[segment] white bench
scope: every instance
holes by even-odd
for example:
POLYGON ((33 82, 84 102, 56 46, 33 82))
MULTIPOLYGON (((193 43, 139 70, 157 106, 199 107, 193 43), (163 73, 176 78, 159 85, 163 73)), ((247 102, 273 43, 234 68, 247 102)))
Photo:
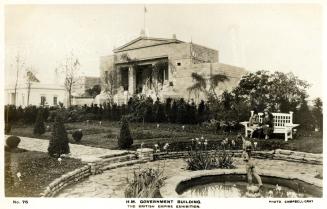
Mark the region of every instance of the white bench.
MULTIPOLYGON (((293 133, 292 135, 293 128, 299 126, 299 124, 293 124, 293 112, 291 111, 288 113, 272 113, 273 117, 274 124, 274 128, 273 133, 279 133, 284 134, 285 138, 285 141, 288 141, 288 139, 292 139, 293 137, 293 133)), ((247 138, 248 134, 252 134, 254 130, 253 128, 249 127, 249 123, 248 121, 246 122, 241 122, 240 124, 244 125, 245 129, 245 135, 247 138)), ((262 123, 263 113, 258 113, 259 121, 259 123, 262 123)), ((254 112, 255 111, 251 111, 251 116, 253 116, 254 112)))

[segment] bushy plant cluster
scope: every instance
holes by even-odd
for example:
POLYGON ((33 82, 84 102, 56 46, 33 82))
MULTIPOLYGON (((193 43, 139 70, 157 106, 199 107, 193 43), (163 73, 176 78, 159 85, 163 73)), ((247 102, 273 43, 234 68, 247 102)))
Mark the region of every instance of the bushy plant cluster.
POLYGON ((125 198, 156 198, 160 197, 160 193, 159 191, 160 187, 164 184, 163 169, 157 168, 158 169, 149 168, 142 170, 140 170, 137 172, 134 170, 132 179, 127 179, 128 184, 125 190, 125 198))
POLYGON ((43 111, 44 112, 42 108, 41 107, 38 111, 35 124, 34 125, 33 133, 37 135, 41 135, 46 132, 44 121, 43 111))
POLYGON ((9 136, 6 140, 6 146, 8 149, 6 150, 9 150, 17 148, 21 140, 19 137, 15 136, 9 136))
POLYGON ((229 152, 227 152, 226 148, 229 144, 228 139, 222 140, 221 145, 221 146, 217 148, 214 152, 210 152, 210 149, 206 148, 208 147, 208 141, 202 137, 200 138, 202 139, 198 138, 192 139, 192 143, 189 150, 187 160, 186 158, 187 168, 189 170, 207 170, 215 168, 228 168, 226 169, 234 168, 233 161, 233 153, 229 152))
POLYGON ((55 119, 55 122, 54 122, 52 135, 49 141, 48 152, 48 154, 52 157, 58 157, 62 154, 66 154, 70 153, 69 142, 67 133, 64 123, 62 115, 59 113, 58 113, 55 119))
MULTIPOLYGON (((43 108, 43 117, 44 121, 54 121, 56 114, 58 108, 65 112, 64 117, 64 122, 74 122, 90 120, 99 120, 120 121, 123 116, 128 118, 131 122, 145 122, 191 124, 201 124, 205 122, 205 126, 213 125, 207 121, 215 120, 214 127, 228 132, 238 130, 243 127, 238 122, 249 120, 251 109, 261 113, 268 106, 271 112, 294 112, 294 123, 301 124, 301 128, 310 131, 317 129, 323 131, 323 105, 322 101, 319 97, 313 101, 313 108, 310 108, 307 100, 308 96, 306 90, 310 86, 307 82, 298 78, 292 73, 257 71, 243 76, 238 85, 231 91, 226 91, 219 95, 212 91, 206 94, 206 101, 201 101, 197 104, 192 100, 187 102, 184 98, 178 99, 166 99, 165 101, 144 96, 134 96, 130 98, 127 104, 118 105, 111 102, 100 105, 93 104, 89 106, 72 106, 68 108, 61 107, 51 107, 43 108)), ((24 108, 11 105, 5 106, 5 123, 15 123, 13 122, 35 123, 38 111, 38 107, 34 106, 29 106, 24 108)))
POLYGON ((80 142, 83 136, 83 133, 81 129, 78 130, 74 131, 73 131, 72 135, 73 139, 77 142, 80 142))
POLYGON ((128 122, 126 118, 124 116, 121 121, 121 125, 120 134, 118 140, 118 144, 119 148, 124 149, 129 148, 131 147, 133 143, 133 139, 130 131, 128 122))

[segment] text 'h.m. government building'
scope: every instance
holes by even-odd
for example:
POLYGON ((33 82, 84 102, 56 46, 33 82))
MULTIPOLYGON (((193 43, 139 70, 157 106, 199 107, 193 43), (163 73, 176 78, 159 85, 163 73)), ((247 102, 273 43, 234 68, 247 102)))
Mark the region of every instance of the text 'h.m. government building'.
POLYGON ((113 50, 114 54, 109 56, 102 56, 100 62, 100 73, 102 84, 103 94, 107 94, 107 98, 112 98, 115 103, 126 103, 128 98, 136 94, 142 94, 146 96, 150 96, 154 99, 158 96, 162 101, 168 98, 176 98, 195 99, 196 102, 204 98, 204 95, 196 96, 188 91, 188 88, 194 84, 191 74, 195 72, 207 78, 214 74, 224 74, 230 79, 220 84, 217 89, 220 93, 224 90, 230 90, 237 85, 242 76, 246 73, 245 69, 225 64, 219 62, 219 54, 218 50, 213 49, 190 42, 185 42, 177 39, 174 34, 171 39, 156 38, 148 37, 141 33, 141 36, 120 47, 113 50))

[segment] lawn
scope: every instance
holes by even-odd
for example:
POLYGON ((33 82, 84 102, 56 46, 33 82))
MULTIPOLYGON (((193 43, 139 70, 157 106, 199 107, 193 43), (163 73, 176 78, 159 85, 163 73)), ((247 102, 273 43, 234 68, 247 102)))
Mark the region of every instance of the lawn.
MULTIPOLYGON (((185 150, 190 142, 190 139, 203 136, 205 138, 209 140, 209 143, 217 144, 226 137, 232 139, 236 139, 236 132, 226 134, 221 131, 217 131, 213 129, 197 125, 185 125, 183 129, 181 124, 159 124, 158 128, 156 123, 130 123, 130 128, 134 141, 132 149, 140 148, 141 143, 144 143, 144 147, 153 147, 154 144, 160 144, 169 143, 173 146, 170 146, 174 151, 185 150)), ((69 133, 70 143, 76 143, 71 136, 71 131, 82 128, 84 136, 79 144, 96 147, 111 149, 118 149, 117 142, 117 138, 119 135, 120 124, 116 122, 103 121, 101 126, 98 121, 90 121, 88 125, 86 122, 66 123, 65 126, 69 133)), ((266 140, 261 139, 256 141, 258 142, 258 148, 265 150, 277 149, 278 148, 295 150, 316 153, 322 153, 322 133, 299 133, 295 139, 284 143, 283 135, 273 137, 272 139, 266 140)), ((33 126, 31 125, 17 124, 12 127, 12 135, 33 137, 47 139, 51 138, 51 131, 48 131, 44 134, 40 136, 35 136, 33 133, 33 126)), ((51 124, 48 124, 51 128, 51 124)))
POLYGON ((63 159, 60 165, 56 158, 49 157, 47 153, 31 151, 28 151, 20 149, 16 149, 15 152, 5 152, 5 196, 10 197, 39 197, 46 187, 55 179, 66 173, 83 166, 83 164, 80 160, 74 159, 63 159), (17 176, 18 171, 21 175, 21 182, 17 176))

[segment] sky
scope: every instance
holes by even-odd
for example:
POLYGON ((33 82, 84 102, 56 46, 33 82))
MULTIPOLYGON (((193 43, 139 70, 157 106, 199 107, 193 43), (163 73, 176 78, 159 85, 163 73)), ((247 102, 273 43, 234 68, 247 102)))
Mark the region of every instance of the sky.
MULTIPOLYGON (((219 50, 219 61, 223 63, 242 67, 251 72, 260 70, 292 72, 301 79, 307 80, 311 85, 308 91, 310 98, 323 97, 322 47, 323 15, 322 7, 318 4, 214 4, 208 5, 172 4, 168 5, 148 4, 145 16, 145 24, 147 33, 150 37, 171 38, 174 33, 179 40, 195 43, 219 50)), ((106 5, 5 5, 5 76, 7 83, 12 82, 15 71, 13 67, 15 55, 20 54, 26 66, 33 66, 39 79, 44 83, 55 83, 55 70, 72 51, 80 59, 82 75, 99 76, 99 57, 112 54, 112 50, 138 37, 144 25, 144 4, 128 5, 106 5)))

